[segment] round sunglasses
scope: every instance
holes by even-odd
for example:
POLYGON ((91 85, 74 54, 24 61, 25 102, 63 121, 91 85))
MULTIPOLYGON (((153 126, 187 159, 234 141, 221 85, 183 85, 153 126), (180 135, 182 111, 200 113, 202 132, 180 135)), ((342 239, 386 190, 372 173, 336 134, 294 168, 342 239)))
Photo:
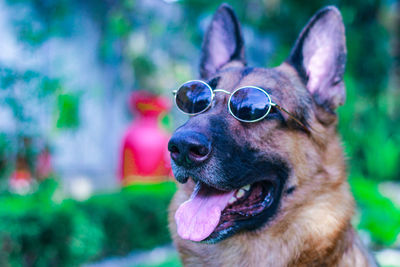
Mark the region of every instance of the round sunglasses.
POLYGON ((293 115, 285 109, 271 101, 270 95, 264 90, 255 86, 246 86, 238 88, 231 93, 223 89, 212 89, 210 85, 200 80, 191 80, 181 85, 178 90, 173 91, 175 98, 175 102, 179 110, 188 115, 195 115, 206 111, 212 104, 216 92, 221 92, 230 95, 228 102, 228 109, 231 115, 238 120, 244 122, 256 122, 261 120, 269 114, 271 107, 275 107, 286 113, 296 121, 300 125, 308 131, 308 128, 293 115))

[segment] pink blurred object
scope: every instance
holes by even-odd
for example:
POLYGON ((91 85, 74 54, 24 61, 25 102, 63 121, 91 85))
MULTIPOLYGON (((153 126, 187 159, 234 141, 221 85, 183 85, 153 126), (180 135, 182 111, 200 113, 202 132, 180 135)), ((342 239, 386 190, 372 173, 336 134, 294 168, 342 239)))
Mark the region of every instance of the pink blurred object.
POLYGON ((131 94, 130 105, 132 112, 136 114, 136 118, 129 127, 126 132, 123 139, 120 160, 119 176, 123 184, 126 185, 136 182, 159 182, 167 179, 170 174, 171 169, 167 146, 170 135, 158 125, 161 114, 168 112, 171 106, 170 102, 164 97, 154 95, 146 91, 137 91, 131 94))
POLYGON ((52 172, 51 155, 50 151, 48 147, 45 147, 41 153, 39 155, 37 159, 36 168, 36 175, 38 179, 42 180, 48 178, 51 174, 52 172))

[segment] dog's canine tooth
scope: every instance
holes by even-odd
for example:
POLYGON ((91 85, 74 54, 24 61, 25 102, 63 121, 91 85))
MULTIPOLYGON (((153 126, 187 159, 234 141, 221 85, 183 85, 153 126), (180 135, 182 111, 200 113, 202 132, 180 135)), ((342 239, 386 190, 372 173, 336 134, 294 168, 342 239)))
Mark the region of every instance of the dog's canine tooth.
POLYGON ((243 197, 245 194, 245 190, 241 189, 239 189, 236 194, 236 197, 239 198, 243 197))
POLYGON ((250 184, 244 186, 240 189, 246 190, 244 191, 249 191, 251 186, 250 184))
POLYGON ((229 204, 232 204, 237 200, 233 195, 229 201, 229 204))

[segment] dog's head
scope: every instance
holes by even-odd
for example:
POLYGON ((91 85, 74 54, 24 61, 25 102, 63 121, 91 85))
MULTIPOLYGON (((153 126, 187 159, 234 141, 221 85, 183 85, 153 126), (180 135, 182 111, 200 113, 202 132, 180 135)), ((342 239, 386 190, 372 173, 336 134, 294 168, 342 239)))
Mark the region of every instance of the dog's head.
POLYGON ((314 15, 301 33, 286 61, 276 68, 257 68, 247 67, 244 52, 244 43, 240 26, 231 8, 223 4, 216 12, 208 29, 203 43, 200 73, 201 79, 209 84, 212 89, 216 88, 231 92, 243 86, 257 86, 270 94, 272 101, 285 109, 288 113, 274 107, 263 120, 255 122, 242 122, 234 118, 230 113, 227 106, 229 95, 222 93, 216 93, 211 107, 204 112, 190 117, 188 121, 176 130, 171 139, 168 147, 171 154, 173 171, 176 179, 192 192, 191 197, 179 207, 175 215, 178 233, 184 239, 214 243, 240 232, 268 227, 286 207, 283 202, 291 202, 290 206, 301 205, 301 201, 307 201, 307 190, 323 190, 327 183, 335 183, 332 179, 327 179, 329 172, 344 173, 343 160, 335 131, 336 120, 335 109, 344 102, 345 96, 344 84, 342 80, 345 67, 346 53, 344 27, 340 13, 335 7, 326 7, 314 15), (290 196, 296 194, 302 195, 291 201, 290 196), (337 166, 335 170, 328 169, 333 165, 337 166))

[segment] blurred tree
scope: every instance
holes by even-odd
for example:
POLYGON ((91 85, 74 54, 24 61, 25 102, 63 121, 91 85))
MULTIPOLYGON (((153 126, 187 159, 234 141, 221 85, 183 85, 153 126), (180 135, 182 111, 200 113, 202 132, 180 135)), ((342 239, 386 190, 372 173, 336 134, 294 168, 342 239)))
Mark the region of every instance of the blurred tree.
POLYGON ((47 77, 38 72, 30 70, 20 71, 4 67, 0 67, 0 101, 2 112, 10 111, 11 116, 4 119, 11 120, 12 127, 3 130, 0 139, 0 163, 0 177, 7 175, 15 165, 15 161, 18 157, 18 155, 23 157, 27 161, 32 173, 34 168, 34 162, 36 157, 39 152, 41 143, 37 141, 43 133, 38 125, 43 121, 43 117, 49 116, 42 112, 54 104, 56 97, 62 90, 61 84, 59 80, 47 77))

